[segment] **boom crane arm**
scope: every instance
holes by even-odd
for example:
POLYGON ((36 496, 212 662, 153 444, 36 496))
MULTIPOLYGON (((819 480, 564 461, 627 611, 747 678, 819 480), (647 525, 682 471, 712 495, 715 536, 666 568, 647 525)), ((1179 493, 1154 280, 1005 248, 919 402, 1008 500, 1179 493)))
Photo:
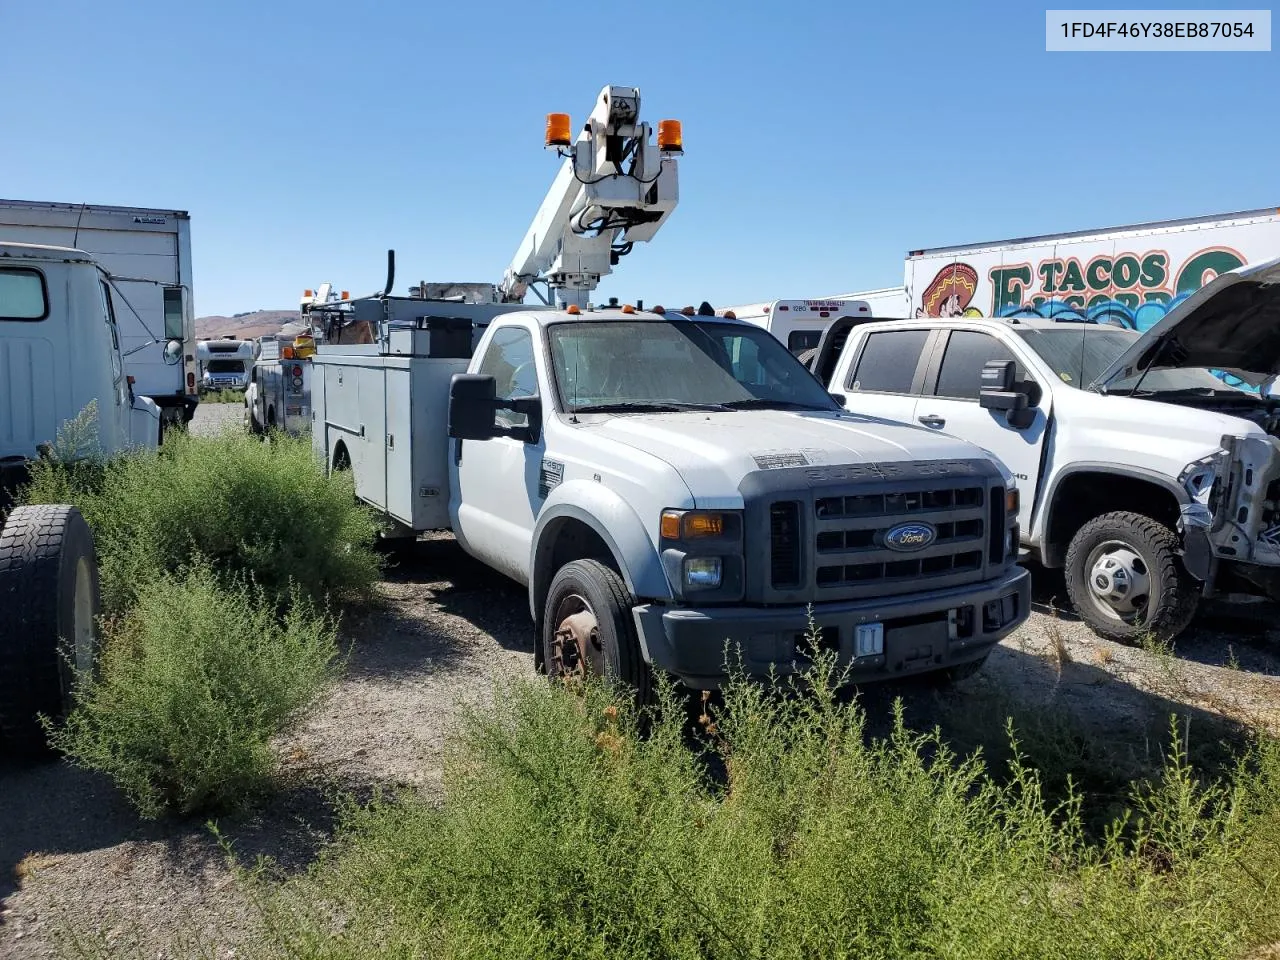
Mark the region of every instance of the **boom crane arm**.
POLYGON ((651 241, 678 203, 678 173, 676 156, 683 152, 679 121, 660 122, 657 143, 651 143, 651 125, 640 120, 640 92, 638 88, 606 85, 575 143, 571 143, 568 115, 549 114, 547 125, 547 146, 555 146, 565 160, 506 272, 498 291, 502 302, 522 302, 530 284, 544 281, 562 303, 585 306, 600 280, 636 242, 651 241))

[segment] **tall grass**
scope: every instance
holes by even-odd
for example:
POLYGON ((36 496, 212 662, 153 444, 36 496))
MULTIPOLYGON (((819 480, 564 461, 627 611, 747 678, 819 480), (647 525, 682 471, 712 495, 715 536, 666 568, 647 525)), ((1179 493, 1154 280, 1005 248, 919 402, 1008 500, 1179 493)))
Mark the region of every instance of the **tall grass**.
POLYGON ((22 495, 27 503, 72 502, 81 508, 94 532, 99 552, 105 608, 120 614, 136 600, 147 583, 161 572, 178 572, 195 559, 204 557, 218 573, 234 578, 248 572, 270 597, 283 604, 295 584, 316 601, 359 599, 368 596, 380 568, 373 546, 377 527, 371 513, 356 503, 350 474, 327 476, 306 439, 278 436, 267 443, 232 429, 215 438, 194 437, 182 431, 170 431, 160 451, 105 462, 59 454, 33 464, 32 481, 22 495))
POLYGON ((77 706, 61 728, 51 728, 51 742, 75 764, 108 774, 146 818, 170 810, 182 813, 236 809, 270 786, 277 765, 270 741, 298 720, 336 678, 338 658, 335 626, 303 595, 296 596, 281 619, 271 598, 246 584, 227 588, 205 563, 197 561, 182 578, 168 575, 152 580, 130 611, 110 626, 100 677, 81 677, 77 706))
POLYGON ((593 686, 578 695, 525 681, 499 693, 494 706, 471 716, 449 752, 443 805, 407 796, 348 810, 339 842, 307 878, 266 899, 273 956, 337 957, 948 957, 1227 957, 1280 938, 1280 849, 1276 847, 1280 748, 1262 743, 1234 775, 1218 783, 1197 780, 1176 737, 1158 780, 1133 786, 1127 810, 1095 841, 1082 828, 1081 796, 1046 801, 1039 775, 1015 744, 1010 776, 992 777, 979 756, 957 757, 938 733, 913 733, 898 712, 888 737, 868 738, 861 708, 832 695, 828 672, 817 677, 812 695, 792 698, 747 682, 733 685, 719 711, 707 717, 701 753, 688 749, 683 708, 666 697, 659 718, 642 738, 626 703, 593 686))

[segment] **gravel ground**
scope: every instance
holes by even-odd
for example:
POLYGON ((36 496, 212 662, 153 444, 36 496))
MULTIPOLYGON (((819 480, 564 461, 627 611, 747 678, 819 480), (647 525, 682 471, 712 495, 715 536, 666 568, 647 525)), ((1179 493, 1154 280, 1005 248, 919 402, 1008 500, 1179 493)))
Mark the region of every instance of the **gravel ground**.
POLYGON ((195 435, 215 435, 228 425, 243 425, 244 408, 243 403, 212 403, 204 402, 199 404, 189 427, 190 432, 195 435))
MULTIPOLYGON (((222 823, 219 829, 243 862, 265 853, 287 870, 305 869, 332 830, 334 791, 366 796, 378 787, 410 786, 438 796, 443 742, 461 706, 485 702, 500 677, 532 674, 532 641, 525 592, 469 559, 446 534, 401 550, 379 591, 385 602, 344 625, 352 647, 347 675, 316 715, 282 745, 288 783, 279 796, 252 816, 222 823)), ((224 854, 203 822, 142 823, 106 781, 59 762, 23 767, 0 759, 0 960, 63 955, 67 930, 106 937, 113 953, 152 957, 189 955, 172 941, 176 928, 201 932, 219 945, 218 957, 232 957, 237 941, 250 934, 247 908, 225 865, 224 854)), ((982 673, 942 696, 898 685, 867 689, 868 716, 885 715, 892 695, 904 696, 909 719, 995 716, 991 704, 1011 702, 1031 711, 1062 706, 1086 722, 1102 738, 1130 743, 1137 752, 1179 711, 1203 737, 1227 719, 1280 731, 1280 620, 1270 605, 1244 613, 1223 608, 1205 609, 1172 656, 1119 646, 1097 638, 1068 615, 1049 615, 1064 592, 1060 577, 1035 570, 1037 611, 1025 627, 998 646, 982 673)), ((240 416, 239 406, 203 404, 192 429, 240 416)))

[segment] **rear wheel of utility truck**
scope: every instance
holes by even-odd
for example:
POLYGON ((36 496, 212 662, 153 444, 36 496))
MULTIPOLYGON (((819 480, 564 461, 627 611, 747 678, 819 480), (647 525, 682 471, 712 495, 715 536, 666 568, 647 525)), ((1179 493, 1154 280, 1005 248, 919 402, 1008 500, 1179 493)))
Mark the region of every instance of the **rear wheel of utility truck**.
POLYGON ((1159 521, 1135 512, 1119 511, 1101 515, 1083 526, 1073 537, 1067 550, 1065 576, 1067 591, 1077 614, 1100 636, 1121 643, 1136 644, 1148 635, 1164 642, 1171 641, 1186 628, 1194 616, 1200 595, 1197 585, 1181 564, 1177 534, 1159 521))
POLYGON ((66 505, 18 507, 12 511, 0 534, 0 648, 0 734, 7 749, 27 756, 44 754, 49 750, 39 715, 60 720, 72 706, 74 676, 94 670, 99 646, 97 620, 100 610, 99 579, 93 537, 78 508, 66 505))
POLYGON ((561 679, 596 677, 617 680, 633 690, 639 703, 646 704, 654 698, 652 671, 643 659, 631 612, 633 600, 623 580, 616 571, 596 560, 577 560, 562 566, 553 579, 547 594, 541 638, 544 667, 549 677, 561 679))

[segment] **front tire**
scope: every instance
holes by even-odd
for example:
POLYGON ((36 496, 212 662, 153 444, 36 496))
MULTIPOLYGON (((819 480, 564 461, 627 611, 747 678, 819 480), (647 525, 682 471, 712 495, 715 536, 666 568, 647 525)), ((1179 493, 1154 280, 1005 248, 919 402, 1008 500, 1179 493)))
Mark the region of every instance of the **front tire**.
POLYGON ((634 600, 618 573, 597 560, 576 560, 563 566, 552 580, 545 603, 541 642, 545 670, 551 678, 594 677, 619 681, 633 690, 640 704, 652 702, 654 694, 652 672, 643 658, 631 613, 634 600))
POLYGON ((75 676, 95 669, 99 646, 97 619, 101 611, 98 570, 92 534, 78 509, 66 505, 17 507, 0 533, 0 608, 6 612, 0 619, 0 732, 9 748, 25 755, 40 755, 48 751, 45 733, 38 717, 42 714, 59 721, 72 708, 75 676))
POLYGON ((1188 626, 1195 613, 1199 597, 1195 581, 1182 566, 1176 533, 1161 523, 1139 513, 1121 511, 1105 514, 1084 525, 1072 539, 1067 552, 1065 577, 1068 594, 1078 615, 1100 636, 1120 643, 1135 644, 1148 634, 1165 643, 1173 640, 1188 626))

